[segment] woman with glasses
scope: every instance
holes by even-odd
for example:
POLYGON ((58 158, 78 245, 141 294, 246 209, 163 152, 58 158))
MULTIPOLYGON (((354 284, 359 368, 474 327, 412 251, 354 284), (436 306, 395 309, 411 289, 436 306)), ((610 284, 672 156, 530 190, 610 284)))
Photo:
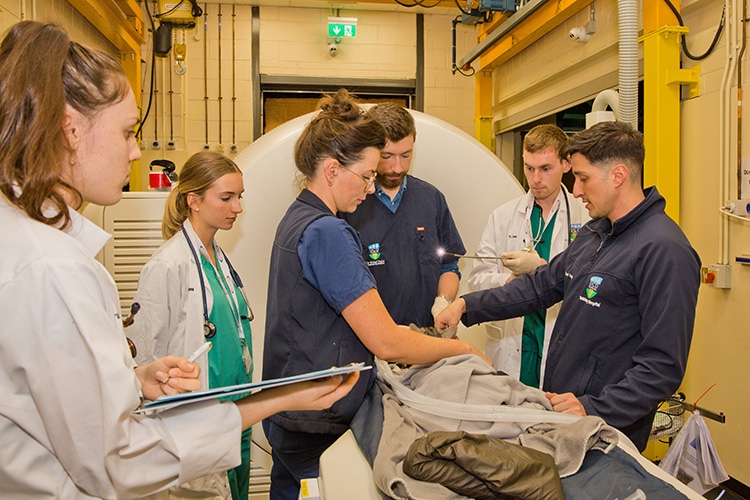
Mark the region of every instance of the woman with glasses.
MULTIPOLYGON (((190 157, 181 170, 178 185, 167 198, 162 225, 162 233, 166 241, 154 254, 142 270, 134 300, 141 307, 127 333, 137 348, 136 362, 142 364, 170 354, 187 356, 208 340, 212 348, 194 362, 201 368, 202 388, 213 388, 252 382, 251 329, 251 313, 239 279, 228 258, 214 238, 217 230, 230 230, 242 210, 241 199, 244 189, 241 171, 232 161, 218 152, 202 151, 190 157)), ((224 474, 211 475, 170 490, 169 498, 193 498, 200 492, 200 498, 231 498, 237 500, 247 499, 249 490, 251 428, 242 434, 242 464, 224 474)))
POLYGON ((141 158, 133 130, 140 120, 135 98, 121 65, 109 55, 71 41, 66 32, 56 25, 25 21, 11 27, 0 44, 0 186, 0 384, 0 489, 2 498, 109 499, 140 498, 189 480, 237 466, 240 462, 240 433, 261 419, 279 410, 326 408, 349 391, 358 377, 331 379, 268 389, 234 402, 208 401, 148 415, 134 414, 142 400, 199 389, 198 368, 183 357, 169 356, 136 367, 126 343, 116 287, 108 271, 94 259, 111 236, 76 212, 86 202, 112 206, 120 200, 131 171, 130 162, 141 158))
MULTIPOLYGON (((475 347, 465 341, 426 336, 396 325, 387 312, 377 291, 375 282, 362 257, 361 244, 355 231, 344 221, 336 217, 337 212, 352 212, 374 190, 373 183, 381 150, 385 144, 385 132, 381 125, 367 116, 344 89, 319 102, 320 111, 302 133, 295 146, 295 160, 303 189, 278 226, 271 257, 263 366, 263 379, 285 376, 356 362, 373 363, 373 355, 391 362, 430 363, 446 357, 463 354, 475 354, 486 359, 475 347)), ((327 411, 285 412, 263 421, 264 429, 272 447, 271 500, 296 499, 299 493, 299 480, 318 476, 319 455, 344 433, 374 380, 374 370, 359 381, 349 395, 327 411)))

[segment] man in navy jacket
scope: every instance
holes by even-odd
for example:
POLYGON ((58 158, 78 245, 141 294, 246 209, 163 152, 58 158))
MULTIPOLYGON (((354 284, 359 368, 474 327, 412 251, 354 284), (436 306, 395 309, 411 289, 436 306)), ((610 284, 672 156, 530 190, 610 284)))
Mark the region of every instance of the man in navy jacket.
POLYGON ((592 218, 569 247, 546 265, 504 286, 463 296, 437 317, 436 324, 438 328, 462 322, 467 325, 519 316, 547 308, 562 300, 561 309, 551 339, 543 385, 555 411, 582 415, 598 415, 628 436, 640 450, 645 449, 657 405, 676 391, 684 376, 692 335, 700 276, 700 259, 681 230, 664 212, 665 200, 654 187, 642 190, 640 180, 645 152, 641 134, 624 123, 609 122, 598 124, 573 136, 559 154, 570 163, 576 179, 573 194, 584 202, 592 218))

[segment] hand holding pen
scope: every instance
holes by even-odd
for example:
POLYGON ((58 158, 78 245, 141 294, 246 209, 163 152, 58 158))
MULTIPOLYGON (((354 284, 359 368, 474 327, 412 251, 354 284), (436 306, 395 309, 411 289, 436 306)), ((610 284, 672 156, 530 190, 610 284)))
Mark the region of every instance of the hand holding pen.
MULTIPOLYGON (((198 348, 191 354, 187 358, 188 362, 192 363, 199 357, 210 350, 213 344, 209 341, 206 341, 198 348)), ((170 375, 168 373, 161 382, 163 384, 167 384, 170 379, 170 375)))

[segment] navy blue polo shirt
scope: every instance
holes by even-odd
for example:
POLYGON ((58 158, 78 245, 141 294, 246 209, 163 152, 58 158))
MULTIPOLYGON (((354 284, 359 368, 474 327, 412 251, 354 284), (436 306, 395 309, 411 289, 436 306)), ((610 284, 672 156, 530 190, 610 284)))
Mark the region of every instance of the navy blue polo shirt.
POLYGON ((387 309, 397 324, 413 323, 421 327, 433 326, 433 320, 430 310, 437 294, 438 281, 445 265, 457 271, 457 258, 439 254, 440 248, 450 253, 465 254, 465 249, 443 194, 432 185, 408 174, 404 180, 408 185, 402 187, 395 211, 375 195, 369 195, 354 213, 341 215, 358 231, 362 243, 364 260, 377 282, 377 287, 387 309))

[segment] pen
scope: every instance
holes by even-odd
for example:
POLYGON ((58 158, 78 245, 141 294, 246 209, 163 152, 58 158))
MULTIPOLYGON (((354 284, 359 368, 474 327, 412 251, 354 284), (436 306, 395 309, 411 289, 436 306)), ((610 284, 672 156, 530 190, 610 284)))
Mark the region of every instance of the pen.
POLYGON ((212 346, 212 342, 208 341, 203 344, 191 354, 187 359, 189 362, 193 362, 199 357, 210 350, 212 346))

